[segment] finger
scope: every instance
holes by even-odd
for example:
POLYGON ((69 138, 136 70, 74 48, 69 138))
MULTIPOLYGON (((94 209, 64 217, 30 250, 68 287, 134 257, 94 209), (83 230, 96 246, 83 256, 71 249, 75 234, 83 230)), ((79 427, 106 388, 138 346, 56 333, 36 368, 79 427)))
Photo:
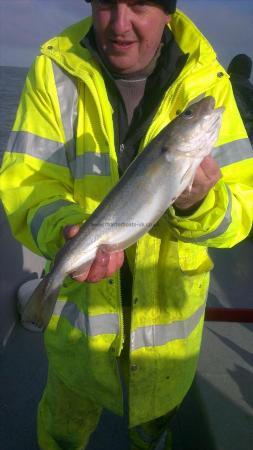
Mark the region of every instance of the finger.
POLYGON ((63 231, 63 235, 66 240, 68 240, 72 238, 79 232, 80 228, 80 226, 78 225, 68 225, 64 227, 63 231))
POLYGON ((110 255, 109 262, 107 268, 106 277, 110 277, 113 273, 121 268, 123 264, 124 260, 124 253, 125 252, 122 251, 111 254, 110 255))
POLYGON ((101 250, 98 250, 96 257, 96 258, 92 264, 88 275, 86 279, 86 281, 93 282, 97 282, 104 278, 105 278, 110 257, 109 253, 105 252, 101 250))
POLYGON ((123 264, 124 260, 124 252, 122 251, 111 254, 99 251, 97 256, 96 263, 94 262, 92 267, 85 267, 85 269, 80 275, 80 268, 77 273, 73 272, 72 276, 76 281, 81 282, 87 281, 88 282, 96 282, 103 278, 110 277, 115 271, 120 269, 123 264), (104 267, 102 268, 97 266, 98 264, 100 265, 101 261, 104 267), (107 254, 108 256, 108 265, 105 264, 107 260, 107 254))
POLYGON ((210 167, 207 162, 204 162, 203 165, 204 166, 200 165, 197 170, 190 191, 192 194, 200 192, 207 193, 217 182, 221 177, 221 173, 218 165, 214 167, 210 167))
POLYGON ((208 156, 204 158, 200 165, 200 167, 202 171, 206 178, 213 181, 214 180, 218 181, 218 180, 221 176, 221 172, 220 168, 218 164, 212 156, 208 155, 208 156))
POLYGON ((193 191, 196 186, 202 186, 209 182, 209 180, 206 175, 203 169, 201 163, 200 165, 197 169, 192 183, 192 189, 193 191))

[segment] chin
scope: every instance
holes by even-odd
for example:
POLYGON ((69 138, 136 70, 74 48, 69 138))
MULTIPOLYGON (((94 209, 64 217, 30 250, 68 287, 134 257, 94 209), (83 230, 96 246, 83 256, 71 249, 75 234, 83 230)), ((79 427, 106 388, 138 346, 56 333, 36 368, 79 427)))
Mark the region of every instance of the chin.
POLYGON ((114 64, 113 62, 109 61, 109 65, 113 71, 120 73, 125 73, 134 72, 134 70, 130 67, 127 66, 114 64))
POLYGON ((128 73, 135 72, 139 70, 139 68, 133 65, 128 64, 123 62, 121 63, 118 62, 120 61, 116 61, 113 59, 109 59, 111 58, 107 59, 108 63, 108 64, 112 69, 113 70, 119 73, 128 73))

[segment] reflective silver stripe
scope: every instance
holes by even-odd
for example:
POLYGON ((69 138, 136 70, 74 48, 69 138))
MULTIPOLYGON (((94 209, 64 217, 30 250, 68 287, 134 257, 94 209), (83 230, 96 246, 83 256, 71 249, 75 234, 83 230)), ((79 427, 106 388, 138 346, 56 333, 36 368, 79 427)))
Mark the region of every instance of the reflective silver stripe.
POLYGON ((118 315, 114 313, 108 314, 102 314, 94 316, 89 316, 85 314, 79 310, 76 304, 69 301, 66 302, 57 300, 53 314, 57 316, 61 316, 67 319, 71 324, 74 328, 78 329, 82 332, 89 336, 94 336, 104 334, 117 334, 119 331, 119 322, 118 315))
POLYGON ((49 139, 43 138, 37 135, 27 132, 22 131, 18 132, 13 131, 10 135, 7 146, 7 150, 11 152, 21 153, 28 154, 43 161, 51 162, 52 163, 67 167, 67 162, 64 148, 64 144, 49 139))
POLYGON ((188 319, 171 323, 169 324, 148 326, 144 327, 140 327, 131 334, 131 349, 136 350, 143 347, 160 346, 174 340, 187 338, 198 324, 205 311, 205 303, 190 317, 188 319))
POLYGON ((213 231, 202 236, 195 238, 184 238, 180 237, 180 239, 184 241, 184 242, 195 243, 203 242, 209 239, 211 239, 219 236, 225 232, 228 228, 232 221, 231 210, 232 212, 232 195, 230 190, 227 185, 226 187, 228 195, 228 204, 226 212, 222 221, 218 227, 213 231))
POLYGON ((70 165, 72 173, 75 179, 80 179, 87 175, 95 175, 108 176, 110 173, 109 153, 103 153, 87 152, 84 154, 78 156, 76 160, 71 161, 69 165, 66 156, 64 144, 59 142, 53 141, 28 132, 20 132, 11 132, 7 147, 8 151, 12 152, 28 154, 40 160, 55 164, 69 168, 70 165))
POLYGON ((43 206, 35 213, 35 214, 31 222, 31 223, 30 227, 33 238, 37 245, 37 237, 41 226, 44 219, 58 211, 61 207, 70 206, 68 205, 73 205, 73 203, 68 201, 63 200, 59 200, 43 206))
POLYGON ((76 156, 75 145, 76 126, 77 118, 77 108, 78 94, 74 78, 66 72, 59 66, 53 62, 53 68, 59 102, 62 120, 67 144, 66 145, 66 152, 68 161, 74 178, 76 179, 80 179, 87 175, 109 175, 110 173, 109 154, 100 154, 93 152, 87 152, 81 156, 76 156))
POLYGON ((101 175, 106 176, 110 174, 110 170, 109 155, 108 153, 102 154, 104 153, 87 152, 86 153, 77 157, 77 160, 71 163, 71 168, 75 179, 79 179, 84 177, 86 175, 101 175))
POLYGON ((231 142, 215 148, 212 151, 212 155, 218 163, 220 167, 224 167, 240 161, 248 159, 253 157, 253 150, 251 145, 249 139, 245 138, 231 142))
POLYGON ((69 163, 75 159, 76 152, 75 151, 75 137, 76 133, 77 111, 77 101, 78 97, 77 88, 75 82, 75 78, 73 77, 55 63, 53 61, 52 64, 55 80, 59 103, 61 114, 62 121, 65 133, 66 143, 65 147, 68 160, 69 163))

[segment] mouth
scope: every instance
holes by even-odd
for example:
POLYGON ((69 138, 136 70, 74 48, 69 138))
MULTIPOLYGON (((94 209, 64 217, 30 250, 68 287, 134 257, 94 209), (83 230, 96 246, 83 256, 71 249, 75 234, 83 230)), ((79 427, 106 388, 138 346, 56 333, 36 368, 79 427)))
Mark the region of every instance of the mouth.
POLYGON ((135 41, 124 40, 116 39, 111 39, 110 42, 112 47, 117 50, 126 50, 132 47, 135 43, 135 41))

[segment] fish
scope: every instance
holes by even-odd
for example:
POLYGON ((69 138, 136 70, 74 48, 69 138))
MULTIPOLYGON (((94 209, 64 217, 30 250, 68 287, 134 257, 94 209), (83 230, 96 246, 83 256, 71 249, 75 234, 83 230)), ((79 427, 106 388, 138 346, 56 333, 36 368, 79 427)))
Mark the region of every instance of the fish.
POLYGON ((154 226, 166 211, 183 192, 191 185, 195 173, 203 158, 210 153, 217 140, 222 121, 223 107, 215 108, 215 99, 211 96, 207 96, 189 106, 158 133, 154 138, 133 161, 116 184, 86 221, 82 224, 78 233, 64 244, 55 257, 52 269, 42 280, 29 298, 22 314, 22 323, 32 323, 42 329, 47 327, 53 312, 62 285, 66 277, 83 273, 88 270, 94 260, 99 249, 111 253, 123 250, 135 243, 154 226))

